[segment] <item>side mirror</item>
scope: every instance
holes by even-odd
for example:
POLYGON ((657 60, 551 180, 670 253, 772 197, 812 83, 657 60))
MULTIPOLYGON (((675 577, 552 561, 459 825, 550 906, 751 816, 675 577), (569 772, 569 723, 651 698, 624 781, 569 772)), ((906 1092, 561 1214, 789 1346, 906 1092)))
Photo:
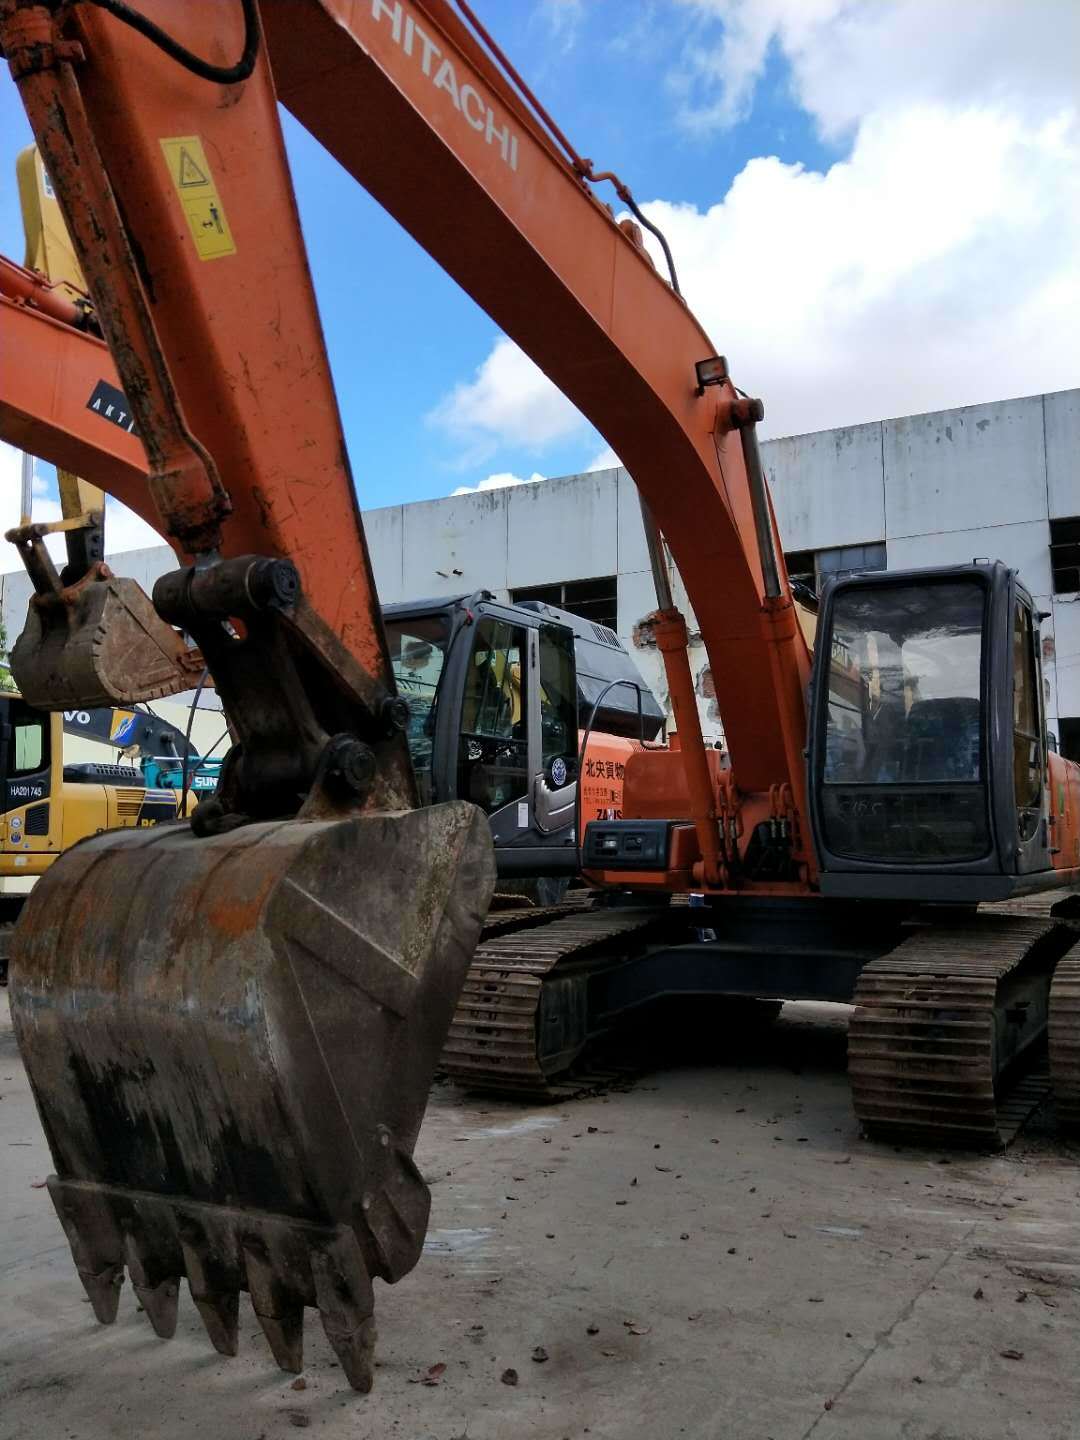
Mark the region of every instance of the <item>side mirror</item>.
POLYGON ((1058 737, 1052 732, 1047 731, 1047 747, 1050 752, 1055 753, 1059 753, 1059 746, 1058 737))

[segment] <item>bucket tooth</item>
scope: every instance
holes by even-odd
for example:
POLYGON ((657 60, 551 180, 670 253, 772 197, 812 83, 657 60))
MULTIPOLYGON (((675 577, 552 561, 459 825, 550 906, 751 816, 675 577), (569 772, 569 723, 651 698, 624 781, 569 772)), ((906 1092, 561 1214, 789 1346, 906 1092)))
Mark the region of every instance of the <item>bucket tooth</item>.
POLYGON ((134 1291, 156 1335, 162 1339, 171 1339, 176 1331, 178 1312, 179 1275, 162 1273, 160 1264, 147 1244, 128 1231, 124 1236, 125 1256, 134 1291))
POLYGON ((211 1342, 218 1353, 227 1357, 234 1357, 238 1354, 239 1292, 222 1292, 217 1294, 205 1294, 195 1298, 195 1304, 211 1342))
POLYGON ((225 1231, 213 1240, 208 1231, 189 1226, 180 1240, 190 1292, 215 1350, 225 1356, 235 1356, 238 1350, 239 1280, 238 1263, 230 1235, 225 1231))
POLYGON ((363 1393, 369 1392, 373 1384, 374 1349, 377 1336, 373 1315, 374 1301, 372 1286, 354 1235, 344 1231, 329 1247, 312 1250, 310 1259, 317 1303, 324 1331, 352 1388, 363 1393))
POLYGON ((256 1316, 275 1361, 281 1370, 298 1375, 303 1370, 303 1334, 304 1328, 303 1305, 281 1305, 277 1314, 264 1313, 256 1309, 256 1316))
POLYGON ((276 1270, 273 1258, 260 1247, 245 1245, 243 1251, 246 1279, 256 1316, 279 1368, 290 1373, 301 1373, 303 1366, 304 1302, 282 1280, 276 1270))
POLYGON ((111 1324, 115 1322, 118 1311, 121 1290, 124 1279, 124 1270, 122 1265, 107 1267, 104 1271, 93 1273, 79 1268, 78 1274, 89 1299, 96 1319, 103 1324, 111 1324))
POLYGON ((143 1286, 133 1282, 133 1288, 157 1336, 162 1339, 170 1339, 174 1336, 177 1325, 179 1280, 175 1277, 163 1281, 155 1286, 143 1286))
POLYGON ((79 1276, 98 1322, 111 1325, 116 1319, 124 1276, 123 1244, 108 1204, 88 1187, 65 1185, 52 1175, 47 1181, 49 1193, 71 1248, 79 1276))

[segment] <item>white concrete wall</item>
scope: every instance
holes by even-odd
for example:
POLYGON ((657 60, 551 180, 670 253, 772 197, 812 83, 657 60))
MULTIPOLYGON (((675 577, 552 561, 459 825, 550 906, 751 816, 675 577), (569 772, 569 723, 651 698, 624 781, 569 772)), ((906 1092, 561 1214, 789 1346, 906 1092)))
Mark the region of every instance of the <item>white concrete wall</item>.
POLYGON ((882 460, 882 426, 876 423, 773 440, 762 444, 763 462, 772 493, 777 519, 785 550, 803 550, 879 541, 885 538, 885 493, 882 460))
MULTIPOLYGON (((1080 596, 1052 597, 1048 518, 1080 515, 1080 389, 766 441, 762 454, 786 551, 885 541, 890 569, 999 558, 1014 566, 1050 617, 1044 625, 1044 671, 1050 684, 1049 714, 1080 717, 1080 596)), ((438 500, 368 511, 364 520, 377 583, 386 603, 488 588, 504 599, 511 588, 618 575, 617 631, 660 699, 667 696, 659 654, 640 640, 637 624, 655 605, 635 486, 624 470, 615 469, 438 500)), ((9 638, 19 634, 29 595, 28 581, 20 574, 0 576, 0 603, 9 638)), ((163 547, 114 557, 118 571, 136 576, 147 590, 173 560, 163 547)), ((707 735, 719 735, 719 719, 708 693, 701 693, 699 705, 707 735)), ((692 664, 699 677, 706 657, 699 639, 692 644, 692 664)), ((675 591, 693 624, 692 609, 675 576, 675 591)))
MULTIPOLYGON (((1080 515, 1080 389, 1043 396, 1044 409, 1048 508, 1051 519, 1080 515)), ((1053 675, 1056 694, 1056 714, 1080 718, 1080 595, 1053 596, 1051 625, 1054 653, 1053 675)))

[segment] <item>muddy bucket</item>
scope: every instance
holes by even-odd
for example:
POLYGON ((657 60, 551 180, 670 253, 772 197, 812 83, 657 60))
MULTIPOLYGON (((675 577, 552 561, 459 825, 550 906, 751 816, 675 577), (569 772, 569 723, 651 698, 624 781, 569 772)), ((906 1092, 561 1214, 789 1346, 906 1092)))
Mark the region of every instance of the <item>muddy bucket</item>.
POLYGON ((370 1389, 374 1338, 372 1276, 395 1282, 418 1262, 426 1230, 430 1195, 411 1157, 435 1067, 494 884, 494 860, 488 826, 479 810, 457 802, 416 811, 323 821, 262 823, 199 840, 184 823, 101 834, 74 847, 39 881, 20 919, 12 950, 11 1004, 19 1043, 56 1166, 49 1189, 98 1320, 113 1321, 126 1268, 156 1334, 172 1335, 183 1276, 218 1352, 236 1353, 240 1290, 246 1290, 279 1366, 301 1369, 304 1307, 315 1307, 352 1386, 370 1389))
POLYGON ((42 709, 62 709, 122 706, 172 695, 194 687, 202 674, 203 660, 188 650, 181 635, 159 617, 147 595, 133 579, 106 574, 104 578, 94 578, 52 594, 32 598, 23 631, 11 652, 11 669, 19 689, 27 703, 42 709))

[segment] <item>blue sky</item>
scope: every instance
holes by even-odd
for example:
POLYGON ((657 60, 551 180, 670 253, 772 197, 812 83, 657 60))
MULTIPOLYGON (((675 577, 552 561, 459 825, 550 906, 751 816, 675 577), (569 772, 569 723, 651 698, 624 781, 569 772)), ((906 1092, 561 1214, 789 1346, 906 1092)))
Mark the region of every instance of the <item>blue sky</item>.
MULTIPOLYGON (((1079 202, 1062 183, 1077 159, 1076 91, 1060 58, 1080 7, 1067 0, 1040 0, 1018 17, 999 0, 982 0, 974 31, 959 22, 926 49, 929 0, 480 0, 477 9, 582 153, 619 173, 670 234, 689 297, 723 352, 743 361, 742 382, 767 397, 776 430, 789 432, 1079 383, 1064 341, 1047 337, 1049 323, 1076 326, 1079 202), (1022 262, 1026 279, 1006 298, 1002 280, 1022 262), (1033 213, 1017 222, 1018 197, 1033 213)), ((519 364, 490 321, 287 115, 285 133, 358 491, 364 507, 442 496, 488 479, 573 473, 600 458, 604 441, 519 364), (475 420, 493 396, 499 421, 475 420)), ((0 250, 23 258, 13 163, 30 134, 6 67, 0 83, 0 250)))

